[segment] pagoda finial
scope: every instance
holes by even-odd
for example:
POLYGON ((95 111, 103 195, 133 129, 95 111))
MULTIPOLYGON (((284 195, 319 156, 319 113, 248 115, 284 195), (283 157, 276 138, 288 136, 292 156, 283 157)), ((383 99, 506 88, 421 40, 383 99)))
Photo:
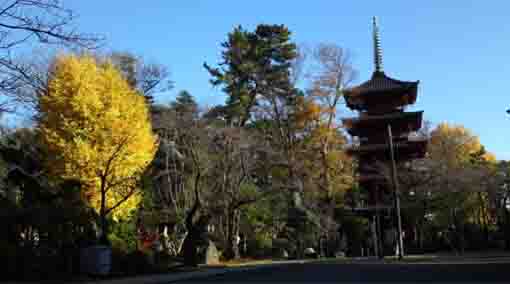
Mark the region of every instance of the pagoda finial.
POLYGON ((379 29, 376 16, 374 16, 373 19, 373 36, 374 50, 374 54, 375 72, 378 73, 382 73, 383 71, 382 52, 380 38, 379 33, 379 29))

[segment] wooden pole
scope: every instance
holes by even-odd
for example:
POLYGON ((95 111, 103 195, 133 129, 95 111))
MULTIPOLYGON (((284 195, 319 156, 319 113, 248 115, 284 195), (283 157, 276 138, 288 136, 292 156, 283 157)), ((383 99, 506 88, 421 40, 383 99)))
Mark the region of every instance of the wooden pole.
POLYGON ((377 255, 379 259, 383 259, 384 257, 384 246, 382 240, 383 235, 382 231, 381 218, 380 205, 381 207, 381 198, 380 189, 378 185, 375 187, 376 203, 376 219, 375 217, 376 238, 378 249, 378 255, 377 255))
POLYGON ((390 151, 392 179, 394 190, 393 192, 394 196, 394 201, 395 213, 397 229, 397 239, 396 239, 398 247, 398 258, 402 261, 404 254, 403 249, 402 227, 400 207, 400 196, 397 175, 397 171, 394 152, 393 138, 392 133, 391 125, 388 124, 388 136, 390 151))

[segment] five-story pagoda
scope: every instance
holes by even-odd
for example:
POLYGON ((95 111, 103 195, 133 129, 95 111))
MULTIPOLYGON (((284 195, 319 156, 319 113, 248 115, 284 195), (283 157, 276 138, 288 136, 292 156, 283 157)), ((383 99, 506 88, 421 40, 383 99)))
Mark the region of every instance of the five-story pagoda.
POLYGON ((374 59, 375 69, 370 80, 345 91, 344 95, 347 105, 350 109, 359 112, 359 117, 344 119, 343 123, 350 135, 357 138, 359 144, 348 149, 348 153, 357 157, 359 164, 358 171, 359 185, 367 197, 365 205, 353 210, 370 218, 374 252, 379 256, 383 256, 385 251, 389 250, 391 246, 383 245, 393 240, 383 240, 390 228, 395 228, 396 222, 391 222, 391 213, 396 213, 393 206, 395 186, 382 171, 380 165, 390 166, 392 155, 397 163, 404 162, 425 156, 427 140, 409 140, 409 133, 421 129, 423 111, 406 112, 404 107, 414 104, 416 100, 419 81, 412 82, 393 79, 385 74, 382 67, 382 55, 377 21, 374 16, 373 25, 374 59))

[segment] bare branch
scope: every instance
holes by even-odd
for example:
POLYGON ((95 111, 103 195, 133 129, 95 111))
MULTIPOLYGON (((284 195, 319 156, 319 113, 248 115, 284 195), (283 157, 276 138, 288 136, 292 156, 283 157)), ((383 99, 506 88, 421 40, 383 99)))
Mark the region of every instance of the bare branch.
POLYGON ((62 46, 68 48, 91 49, 98 48, 103 41, 102 36, 79 33, 73 26, 76 20, 76 15, 70 10, 63 6, 62 1, 56 0, 17 0, 15 1, 4 1, 0 5, 0 95, 14 105, 34 105, 33 99, 41 92, 41 87, 44 87, 46 82, 41 82, 41 76, 27 64, 14 55, 19 56, 19 50, 42 47, 47 49, 49 45, 62 46), (28 96, 27 92, 37 93, 28 96))

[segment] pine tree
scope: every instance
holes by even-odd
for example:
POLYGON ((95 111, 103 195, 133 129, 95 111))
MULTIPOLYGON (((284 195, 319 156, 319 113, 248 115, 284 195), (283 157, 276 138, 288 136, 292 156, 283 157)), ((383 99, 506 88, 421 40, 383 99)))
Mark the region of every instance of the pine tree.
POLYGON ((294 93, 294 89, 290 79, 290 69, 292 62, 297 56, 296 45, 290 41, 290 32, 284 25, 259 25, 254 32, 246 31, 240 26, 236 27, 228 36, 227 41, 222 44, 223 48, 221 67, 213 68, 206 64, 204 66, 212 76, 211 83, 215 86, 223 86, 223 90, 228 96, 226 104, 226 118, 229 122, 243 127, 252 118, 252 109, 260 103, 260 96, 287 96, 294 93))
POLYGON ((184 117, 182 116, 190 115, 196 118, 198 114, 198 105, 194 98, 188 91, 184 90, 181 90, 177 96, 175 101, 170 104, 171 109, 176 112, 178 116, 184 117))

